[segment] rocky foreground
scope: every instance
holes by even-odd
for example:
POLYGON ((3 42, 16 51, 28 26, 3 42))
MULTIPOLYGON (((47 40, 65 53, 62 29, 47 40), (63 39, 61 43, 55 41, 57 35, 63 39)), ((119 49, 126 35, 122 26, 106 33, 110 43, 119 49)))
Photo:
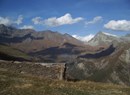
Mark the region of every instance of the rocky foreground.
POLYGON ((105 83, 97 83, 89 81, 84 81, 72 82, 55 80, 47 79, 30 75, 24 74, 20 74, 5 70, 0 68, 0 95, 130 95, 130 88, 126 86, 117 85, 105 83))

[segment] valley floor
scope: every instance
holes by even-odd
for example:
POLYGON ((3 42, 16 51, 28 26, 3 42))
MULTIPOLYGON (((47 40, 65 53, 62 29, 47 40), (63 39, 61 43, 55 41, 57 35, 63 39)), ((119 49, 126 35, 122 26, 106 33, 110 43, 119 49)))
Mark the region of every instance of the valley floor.
POLYGON ((23 74, 19 74, 7 71, 6 69, 2 69, 1 67, 0 72, 0 95, 130 95, 130 87, 105 83, 98 83, 87 81, 70 82, 66 81, 52 80, 44 79, 44 78, 27 75, 23 74))

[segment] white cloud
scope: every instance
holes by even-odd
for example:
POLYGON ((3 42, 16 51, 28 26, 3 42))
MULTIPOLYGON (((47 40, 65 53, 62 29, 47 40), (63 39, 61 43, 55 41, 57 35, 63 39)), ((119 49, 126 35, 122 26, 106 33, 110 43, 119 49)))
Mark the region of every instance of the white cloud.
POLYGON ((35 28, 31 25, 24 25, 24 26, 19 29, 33 29, 35 28))
POLYGON ((94 24, 103 20, 104 19, 100 16, 97 16, 93 18, 94 19, 90 21, 86 21, 85 24, 88 25, 90 24, 94 24))
POLYGON ((72 18, 71 14, 68 13, 66 14, 65 15, 58 18, 56 17, 54 17, 43 20, 42 19, 41 17, 37 17, 32 19, 32 20, 34 23, 35 24, 48 25, 46 26, 54 27, 68 24, 72 24, 80 22, 80 21, 84 19, 82 17, 72 18))
POLYGON ((0 24, 3 24, 8 26, 13 24, 17 24, 18 25, 22 23, 23 17, 21 14, 17 19, 18 20, 14 20, 7 17, 0 17, 0 24))
POLYGON ((43 21, 41 17, 36 17, 31 20, 35 23, 33 24, 43 24, 43 21))
POLYGON ((124 20, 120 20, 114 21, 116 20, 112 20, 110 21, 106 24, 104 26, 105 28, 113 30, 126 31, 130 31, 130 21, 124 20))
POLYGON ((87 42, 93 38, 95 36, 93 34, 89 34, 91 35, 84 36, 72 35, 73 37, 84 42, 87 42))
POLYGON ((21 15, 20 14, 15 22, 17 25, 21 24, 23 19, 23 16, 21 15))

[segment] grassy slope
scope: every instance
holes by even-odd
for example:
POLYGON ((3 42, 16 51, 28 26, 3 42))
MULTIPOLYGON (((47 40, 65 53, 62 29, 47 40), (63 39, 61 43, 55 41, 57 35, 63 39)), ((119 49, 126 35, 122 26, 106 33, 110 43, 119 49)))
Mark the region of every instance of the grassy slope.
POLYGON ((0 95, 130 95, 130 88, 128 87, 117 85, 101 83, 97 83, 85 81, 75 82, 60 81, 56 80, 52 80, 44 79, 39 77, 31 76, 9 72, 5 69, 0 68, 0 95))
POLYGON ((26 54, 25 53, 18 50, 5 45, 1 45, 0 43, 0 53, 6 54, 6 55, 10 56, 17 57, 25 59, 29 59, 30 57, 26 54))

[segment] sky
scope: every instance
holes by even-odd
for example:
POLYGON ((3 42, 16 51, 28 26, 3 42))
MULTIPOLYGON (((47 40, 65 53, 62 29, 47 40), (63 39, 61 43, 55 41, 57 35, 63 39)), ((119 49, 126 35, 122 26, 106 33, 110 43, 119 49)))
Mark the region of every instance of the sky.
POLYGON ((0 0, 0 24, 3 24, 9 26, 14 26, 21 29, 28 29, 26 28, 34 29, 38 31, 47 30, 57 31, 63 34, 67 33, 75 37, 83 39, 90 38, 100 31, 102 31, 121 36, 130 33, 130 0, 0 0))

